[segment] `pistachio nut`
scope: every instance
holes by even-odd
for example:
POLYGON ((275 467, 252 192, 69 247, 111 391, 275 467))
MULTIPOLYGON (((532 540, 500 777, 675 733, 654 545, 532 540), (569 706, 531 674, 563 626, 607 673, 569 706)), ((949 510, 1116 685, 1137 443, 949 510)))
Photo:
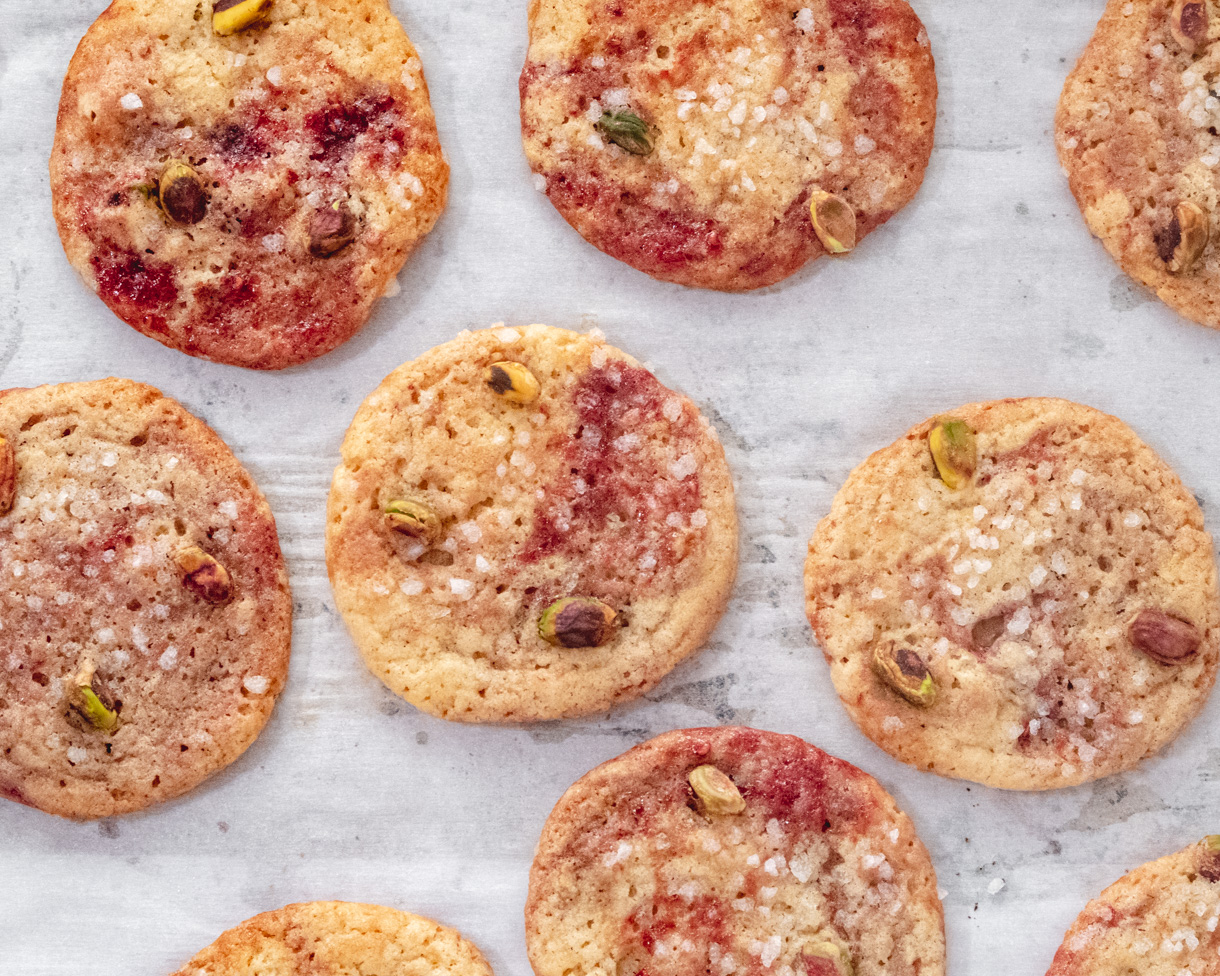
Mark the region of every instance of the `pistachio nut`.
POLYGON ((1183 201, 1176 205, 1171 221, 1153 236, 1158 255, 1170 273, 1179 274, 1190 270, 1203 254, 1210 238, 1210 220, 1208 214, 1196 204, 1190 201, 1183 201))
POLYGON ((337 201, 328 207, 324 207, 313 214, 310 224, 310 253, 316 257, 324 258, 334 255, 352 243, 355 239, 356 224, 355 217, 342 201, 337 201))
POLYGON ((646 156, 653 152, 654 147, 647 123, 638 115, 628 110, 605 111, 594 127, 608 140, 626 152, 633 155, 646 156))
POLYGON ((229 573, 221 563, 198 546, 189 546, 177 552, 173 558, 183 576, 183 584, 197 596, 209 604, 220 605, 228 602, 232 597, 232 585, 229 573))
POLYGON ((1129 639, 1136 648, 1162 665, 1173 665, 1194 657, 1201 643, 1201 635, 1193 623, 1158 609, 1144 608, 1134 619, 1128 629, 1129 639))
POLYGON ((246 29, 263 23, 267 20, 273 0, 214 0, 212 22, 215 33, 225 36, 234 34, 246 29))
POLYGON ((163 211, 175 223, 190 225, 198 223, 206 216, 208 201, 202 180, 190 165, 180 160, 170 160, 163 169, 158 184, 158 193, 163 211))
POLYGON ((688 774, 688 781, 699 801, 704 812, 714 815, 732 815, 742 813, 746 807, 745 801, 736 785, 730 777, 713 765, 705 764, 695 768, 688 774))
POLYGON ((1170 32, 1174 40, 1188 53, 1194 54, 1205 45, 1208 35, 1208 13, 1204 0, 1176 0, 1172 8, 1169 20, 1170 32))
POLYGON ((801 956, 807 976, 854 976, 854 968, 848 955, 835 943, 828 941, 819 941, 808 944, 803 948, 801 956))
POLYGON ((873 670, 882 681, 911 704, 922 707, 930 707, 936 699, 935 681, 924 660, 914 651, 892 641, 877 644, 874 649, 871 661, 873 670))
POLYGON ((543 612, 538 622, 538 634, 541 639, 553 645, 568 648, 587 648, 601 646, 609 642, 613 635, 617 614, 614 609, 597 599, 581 597, 567 597, 555 601, 543 612))
POLYGON ((944 483, 952 490, 958 490, 971 481, 977 467, 978 455, 975 431, 964 421, 953 418, 946 418, 937 422, 928 434, 928 444, 937 472, 944 483))
POLYGON ((79 671, 66 680, 66 691, 70 706, 98 730, 109 734, 114 732, 120 724, 117 708, 113 708, 105 703, 95 688, 95 667, 91 660, 86 659, 79 671))
POLYGON ((843 198, 815 187, 811 192, 810 213, 815 233, 827 251, 833 254, 845 253, 853 250, 857 242, 857 222, 854 210, 843 198))
POLYGON ((1213 883, 1220 882, 1220 835, 1210 835, 1201 842, 1204 850, 1198 870, 1200 876, 1213 883))
POLYGON ((392 530, 430 544, 434 542, 440 537, 442 529, 441 520, 432 509, 422 502, 411 499, 400 499, 389 502, 385 509, 386 520, 392 530))
POLYGON ((521 363, 506 361, 492 363, 485 372, 485 381, 492 391, 509 402, 521 404, 530 404, 540 396, 540 383, 531 371, 521 363))
POLYGON ((4 436, 0 434, 0 515, 7 514, 12 508, 16 498, 17 469, 15 452, 11 442, 4 436))

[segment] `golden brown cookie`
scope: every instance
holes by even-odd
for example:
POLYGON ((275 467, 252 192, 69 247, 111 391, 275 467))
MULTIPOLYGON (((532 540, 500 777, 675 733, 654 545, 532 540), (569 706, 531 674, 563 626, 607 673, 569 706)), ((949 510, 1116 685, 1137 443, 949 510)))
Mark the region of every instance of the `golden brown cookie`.
POLYGON ((932 863, 911 822, 873 777, 795 737, 735 727, 675 731, 663 734, 596 768, 567 790, 547 820, 531 871, 526 913, 527 948, 536 976, 731 976, 944 976, 943 917, 932 863))
POLYGON ((431 229, 445 204, 448 178, 419 58, 384 0, 228 0, 114 0, 81 41, 65 78, 50 168, 56 221, 69 261, 116 315, 143 333, 191 355, 250 368, 277 369, 307 361, 333 349, 358 332, 418 241, 431 229), (264 16, 238 32, 221 34, 242 11, 264 9, 264 16))
POLYGON ((1010 789, 1045 789, 1081 783, 1129 768, 1169 743, 1202 707, 1216 678, 1220 609, 1212 544, 1197 503, 1170 468, 1121 421, 1087 407, 1058 399, 1016 399, 966 405, 917 426, 854 470, 810 541, 805 577, 808 615, 843 703, 862 730, 888 753, 919 768, 1010 789))
POLYGON ((1089 902, 1066 935, 1046 976, 1180 976, 1212 976, 1220 971, 1220 933, 1216 932, 1220 916, 1220 835, 1213 835, 1176 853, 1141 866, 1105 889, 1098 897, 1089 902))
POLYGON ((1212 0, 1110 0, 1094 34, 1064 86, 1056 120, 1056 140, 1061 162, 1088 226, 1128 275, 1153 289, 1164 302, 1193 321, 1220 328, 1220 253, 1211 241, 1214 214, 1220 204, 1220 99, 1220 4, 1212 0))
POLYGON ((735 292, 774 284, 828 251, 811 222, 810 197, 824 191, 846 202, 853 211, 851 241, 837 233, 846 248, 882 224, 910 201, 921 184, 933 143, 937 87, 927 34, 906 0, 810 0, 790 4, 767 0, 531 0, 530 45, 520 84, 524 144, 538 186, 576 230, 602 251, 658 279, 735 292))
POLYGON ((457 932, 424 918, 382 906, 341 902, 299 903, 261 914, 223 933, 218 940, 193 958, 174 976, 386 976, 492 976, 492 970, 477 948, 457 932))
POLYGON ((291 597, 272 515, 261 492, 214 431, 154 388, 123 379, 5 391, 0 397, 0 651, 0 795, 68 818, 93 818, 128 812, 180 795, 237 758, 259 735, 285 682, 290 651, 291 597))
POLYGON ((468 332, 394 371, 362 405, 347 433, 328 503, 327 564, 338 607, 367 665, 390 689, 428 713, 463 721, 530 721, 596 712, 643 693, 704 642, 723 611, 736 570, 737 530, 732 483, 715 431, 687 398, 666 389, 646 368, 599 338, 537 325, 468 332))

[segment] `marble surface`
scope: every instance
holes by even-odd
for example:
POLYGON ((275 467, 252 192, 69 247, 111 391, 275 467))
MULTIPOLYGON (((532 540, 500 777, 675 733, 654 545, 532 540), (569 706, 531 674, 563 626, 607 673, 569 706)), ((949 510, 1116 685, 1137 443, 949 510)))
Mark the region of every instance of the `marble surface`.
POLYGON ((62 74, 78 40, 104 0, 2 0, 0 10, 0 165, 8 227, 0 235, 0 387, 123 375, 156 384, 212 424, 255 475, 274 508, 292 575, 297 620, 290 682, 266 733, 240 761, 189 796, 142 814, 93 824, 71 824, 10 803, 0 804, 0 975, 156 976, 170 972, 233 923, 294 900, 341 898, 405 907, 458 927, 482 947, 500 976, 527 976, 522 917, 529 863, 542 822, 561 791, 592 766, 670 727, 736 722, 798 734, 874 773, 912 816, 939 869, 953 976, 1000 971, 1013 976, 1044 974, 1063 932, 1087 899, 1126 870, 1214 830, 1220 791, 1220 699, 1162 754, 1129 774, 1047 795, 1015 795, 917 773, 885 756, 856 730, 838 703, 802 612, 801 571, 807 539, 851 467, 925 416, 968 400, 1027 394, 1064 395, 1122 416, 1174 465, 1211 513, 1220 501, 1220 399, 1213 395, 1220 335, 1182 320, 1128 282, 1085 230, 1054 156, 1050 130, 1059 87, 1103 8, 1102 0, 915 0, 936 54, 941 90, 935 155, 917 201, 845 261, 822 261, 767 292, 729 297, 654 282, 586 246, 532 187, 519 142, 516 80, 525 52, 526 0, 391 0, 421 52, 453 175, 450 207, 365 330, 332 356, 273 376, 201 362, 163 348, 120 323, 78 281, 64 259, 52 222, 46 171, 62 74), (519 728, 461 727, 423 716, 391 695, 362 667, 335 611, 323 563, 324 501, 342 435, 359 402, 393 368, 465 328, 501 321, 598 328, 700 404, 719 427, 736 480, 742 521, 741 573, 730 607, 709 645, 645 699, 602 718, 519 728))

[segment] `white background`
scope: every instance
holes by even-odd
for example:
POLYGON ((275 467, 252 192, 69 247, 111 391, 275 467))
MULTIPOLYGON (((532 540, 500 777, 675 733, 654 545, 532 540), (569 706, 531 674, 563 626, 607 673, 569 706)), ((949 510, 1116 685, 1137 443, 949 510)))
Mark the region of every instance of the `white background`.
POLYGON ((1220 499, 1219 408, 1213 363, 1220 335, 1182 320, 1128 282, 1085 229, 1054 156, 1051 123, 1062 82, 1102 11, 1102 0, 915 0, 931 39, 941 89, 936 145, 925 186, 912 205, 846 259, 820 261, 773 290, 733 297, 657 283, 586 246, 532 186, 519 141, 517 79, 526 47, 526 0, 392 0, 420 52, 453 174, 450 207, 365 330, 337 352, 301 368, 269 375, 198 361, 164 348, 123 325, 80 284, 64 258, 51 217, 47 170, 60 85, 72 51, 104 0, 0 0, 0 388, 119 375, 154 383, 212 424, 254 474, 273 506, 292 577, 296 614, 291 680, 265 733, 240 761, 185 798, 131 817, 78 825, 0 800, 0 975, 165 976, 234 923, 291 901, 336 898, 401 906, 458 927, 484 950, 499 976, 528 976, 522 917, 529 863, 542 822, 562 790, 595 764, 671 727, 737 722, 798 734, 876 775, 914 819, 939 871, 953 974, 1041 975, 1084 901, 1127 870, 1218 829, 1220 702, 1214 700, 1178 742, 1131 774, 1046 795, 1009 794, 916 772, 890 759, 859 734, 837 701, 803 614, 801 571, 807 540, 852 466, 926 416, 969 400, 1028 394, 1063 395, 1122 416, 1175 467, 1212 515, 1220 499), (603 718, 519 728, 463 727, 420 715, 366 673, 335 612, 323 562, 324 500, 343 433, 359 403, 391 369, 457 333, 501 321, 603 329, 612 342, 652 365, 662 381, 687 393, 717 422, 736 480, 742 523, 742 566, 732 602, 710 644, 643 700, 603 718))

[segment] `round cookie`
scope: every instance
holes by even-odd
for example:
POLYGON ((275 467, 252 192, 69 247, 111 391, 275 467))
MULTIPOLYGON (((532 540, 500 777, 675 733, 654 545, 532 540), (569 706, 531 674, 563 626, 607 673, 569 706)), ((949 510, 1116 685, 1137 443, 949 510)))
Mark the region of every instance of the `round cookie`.
POLYGON ((1145 976, 1203 976, 1220 971, 1220 933, 1216 932, 1220 915, 1220 834, 1137 868, 1107 888, 1085 907, 1065 936, 1046 976, 1126 976, 1135 972, 1145 976))
POLYGON ((0 396, 0 680, 0 795, 66 817, 91 818, 130 812, 183 793, 236 759, 259 735, 286 680, 290 649, 291 597, 272 515, 260 490, 215 433, 176 402, 151 387, 119 379, 4 391, 0 396))
POLYGON ((536 976, 683 976, 695 972, 719 976, 943 976, 945 970, 943 919, 933 865, 911 822, 874 778, 796 737, 738 727, 669 731, 592 770, 565 793, 547 820, 532 868, 526 910, 527 949, 536 976))
POLYGON ((1195 38, 1174 36, 1174 0, 1110 0, 1091 40, 1065 83, 1056 118, 1056 140, 1061 163, 1089 228, 1129 276, 1153 289, 1166 304, 1198 323, 1220 329, 1220 249, 1207 243, 1220 198, 1220 105, 1213 96, 1220 69, 1220 2, 1185 3, 1187 25, 1201 28, 1195 38), (1190 10, 1204 10, 1203 18, 1192 17, 1190 10))
POLYGON ((492 976, 491 968, 477 948, 453 930, 424 918, 382 906, 341 902, 299 903, 261 914, 223 933, 220 938, 193 958, 174 976, 293 976, 313 973, 343 976, 492 976))
POLYGON ((726 291, 741 291, 774 284, 826 253, 810 218, 810 195, 819 190, 841 197, 854 210, 857 240, 881 225, 909 202, 921 184, 933 143, 937 87, 927 34, 906 0, 717 0, 615 0, 532 0, 529 10, 530 44, 520 83, 523 139, 536 184, 577 231, 603 252, 661 280, 726 291))
POLYGON ((891 755, 918 768, 1003 788, 1037 790, 1077 784, 1129 768, 1173 739, 1203 705, 1216 677, 1220 616, 1213 549, 1198 504, 1167 465, 1121 421, 1087 407, 1058 399, 1015 399, 968 405, 917 426, 854 470, 810 541, 805 577, 807 612, 839 695, 859 728, 891 755), (945 440, 958 447, 957 455, 940 450, 945 440), (946 470, 933 461, 932 442, 946 470))
POLYGON ((327 564, 338 607, 367 665, 390 689, 431 714, 463 721, 531 721, 594 713, 645 692, 704 642, 723 611, 736 570, 737 528, 732 483, 717 435, 690 400, 669 390, 633 359, 596 337, 537 325, 464 333, 393 372, 361 406, 345 438, 328 506, 327 564), (513 402, 486 381, 489 368, 501 361, 540 384, 531 403, 513 402), (433 528, 427 537, 403 534, 389 509, 419 504, 433 528), (593 601, 543 619, 557 600, 593 601))
MULTIPOLYGON (((163 344, 206 359, 253 368, 278 369, 311 360, 342 344, 361 328, 419 240, 432 228, 445 204, 448 179, 419 58, 385 0, 261 0, 266 18, 235 34, 218 34, 212 13, 224 0, 114 0, 81 41, 65 78, 50 169, 55 217, 69 261, 118 317, 163 344)), ((245 0, 241 8, 258 8, 260 0, 245 0)), ((238 12, 230 4, 217 18, 238 12)))

